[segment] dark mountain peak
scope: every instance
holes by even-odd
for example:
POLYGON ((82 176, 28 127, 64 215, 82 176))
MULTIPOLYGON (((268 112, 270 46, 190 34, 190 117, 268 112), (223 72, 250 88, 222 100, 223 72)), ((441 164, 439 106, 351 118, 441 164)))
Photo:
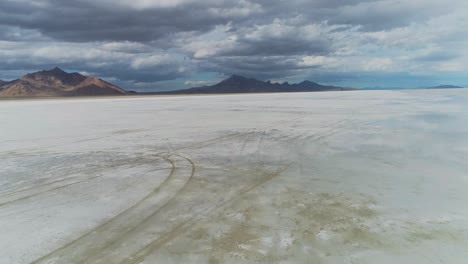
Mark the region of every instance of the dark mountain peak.
POLYGON ((68 73, 64 71, 60 68, 56 67, 50 70, 44 70, 28 74, 24 77, 38 77, 36 76, 45 77, 54 77, 61 80, 70 79, 80 79, 84 80, 87 76, 82 75, 76 72, 70 73, 68 73))
POLYGON ((28 77, 38 76, 57 77, 63 77, 70 75, 58 67, 56 67, 50 70, 44 70, 32 73, 25 75, 28 77))
POLYGON ((7 83, 1 84, 0 96, 10 97, 19 96, 63 96, 86 95, 102 95, 125 94, 126 91, 116 86, 99 79, 85 76, 75 72, 73 73, 68 73, 57 67, 50 70, 44 70, 28 74, 18 80, 7 83))
POLYGON ((240 75, 234 74, 232 75, 227 79, 233 79, 240 80, 251 79, 240 75))
POLYGON ((231 87, 238 86, 256 86, 261 84, 265 84, 266 83, 252 78, 248 78, 243 76, 237 75, 233 75, 228 78, 224 80, 217 84, 215 85, 218 86, 227 86, 231 87))
POLYGON ((463 87, 452 85, 440 85, 432 87, 429 88, 437 89, 450 88, 448 89, 453 88, 461 88, 463 87))
POLYGON ((277 83, 271 83, 271 81, 262 81, 252 78, 248 78, 238 75, 233 75, 228 78, 214 85, 209 86, 197 87, 187 89, 172 91, 157 93, 155 94, 214 94, 237 93, 263 93, 286 92, 304 92, 327 91, 334 91, 353 90, 350 88, 345 88, 321 85, 310 81, 305 81, 299 84, 289 84, 287 81, 281 84, 277 83))
POLYGON ((36 72, 30 73, 24 76, 24 77, 28 77, 45 76, 54 76, 56 77, 61 76, 65 76, 69 74, 57 67, 56 68, 49 70, 44 70, 36 72))
POLYGON ((45 72, 49 72, 47 73, 58 75, 67 74, 67 73, 58 67, 56 67, 53 69, 45 72))
POLYGON ((307 80, 304 81, 298 84, 303 85, 317 85, 317 83, 307 80))
POLYGON ((68 73, 57 67, 53 69, 49 70, 44 70, 28 74, 22 77, 21 79, 39 84, 40 82, 44 86, 48 86, 63 85, 67 86, 72 85, 70 86, 76 85, 84 81, 87 77, 82 75, 78 73, 68 73))
POLYGON ((297 84, 293 84, 293 86, 298 87, 301 89, 321 89, 322 87, 323 86, 319 84, 308 80, 306 80, 297 84))
POLYGON ((226 79, 222 81, 221 82, 221 83, 236 82, 240 82, 244 81, 249 80, 248 78, 238 75, 233 75, 231 76, 226 79))

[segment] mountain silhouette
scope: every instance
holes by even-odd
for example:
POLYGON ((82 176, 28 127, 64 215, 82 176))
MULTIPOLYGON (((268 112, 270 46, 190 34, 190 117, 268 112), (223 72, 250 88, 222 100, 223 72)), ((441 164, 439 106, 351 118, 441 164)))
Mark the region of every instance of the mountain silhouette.
POLYGON ((20 78, 20 79, 9 82, 0 82, 0 97, 27 97, 50 96, 86 96, 109 95, 122 95, 127 93, 126 91, 114 85, 97 78, 84 76, 78 73, 68 73, 57 67, 51 70, 45 70, 28 74, 20 78))
POLYGON ((304 81, 297 84, 290 84, 287 82, 281 83, 272 83, 269 81, 261 81, 253 78, 249 78, 237 75, 233 75, 228 78, 214 85, 198 87, 173 91, 161 92, 155 94, 213 94, 236 93, 264 93, 287 92, 306 92, 329 91, 340 91, 353 90, 355 89, 341 87, 320 85, 320 84, 309 81, 304 81))

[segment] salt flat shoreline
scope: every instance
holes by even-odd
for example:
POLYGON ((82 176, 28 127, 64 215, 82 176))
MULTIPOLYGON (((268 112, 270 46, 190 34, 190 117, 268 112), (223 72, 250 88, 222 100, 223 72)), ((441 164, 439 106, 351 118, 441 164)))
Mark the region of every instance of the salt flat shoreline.
POLYGON ((231 93, 209 94, 138 94, 120 95, 98 96, 74 96, 52 97, 0 97, 0 101, 24 101, 47 100, 72 100, 79 99, 84 100, 107 99, 116 99, 120 98, 124 99, 129 98, 142 98, 163 97, 161 98, 170 97, 187 97, 210 96, 222 96, 245 95, 258 95, 281 94, 296 94, 319 93, 330 93, 363 92, 389 92, 396 91, 394 92, 402 91, 400 92, 411 91, 422 91, 420 92, 429 91, 435 92, 440 91, 457 91, 461 89, 468 89, 466 88, 439 88, 423 89, 413 88, 415 89, 385 90, 370 90, 360 89, 340 91, 327 91, 305 92, 270 92, 248 93, 231 93))
POLYGON ((15 100, 21 101, 44 100, 59 100, 88 99, 92 99, 90 100, 99 99, 105 99, 130 98, 134 98, 157 97, 184 97, 188 96, 192 97, 205 96, 220 96, 243 95, 250 95, 273 94, 284 94, 299 93, 297 94, 306 93, 312 93, 335 92, 348 92, 359 91, 357 90, 351 90, 347 91, 327 91, 305 92, 269 92, 247 93, 221 93, 217 94, 213 93, 207 94, 138 94, 120 95, 98 96, 73 96, 51 97, 0 97, 0 101, 10 101, 8 100, 17 101, 15 100))

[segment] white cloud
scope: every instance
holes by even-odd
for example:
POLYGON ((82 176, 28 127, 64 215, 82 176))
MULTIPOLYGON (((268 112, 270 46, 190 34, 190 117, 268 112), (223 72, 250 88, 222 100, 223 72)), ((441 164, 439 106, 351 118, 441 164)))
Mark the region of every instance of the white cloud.
POLYGON ((97 5, 114 5, 141 10, 151 8, 169 8, 174 7, 185 4, 197 2, 194 0, 106 0, 96 1, 86 0, 90 3, 97 5))
POLYGON ((149 68, 157 66, 172 64, 174 63, 174 59, 172 58, 168 55, 151 55, 153 56, 143 57, 134 58, 130 65, 133 69, 138 70, 146 68, 149 68))
POLYGON ((439 64, 436 70, 438 70, 444 72, 465 72, 467 69, 467 67, 465 63, 459 62, 447 62, 439 64))
POLYGON ((112 41, 114 42, 110 42, 102 43, 99 47, 100 49, 110 51, 117 51, 122 52, 137 53, 150 51, 151 49, 152 48, 147 45, 142 43, 126 41, 118 42, 112 41))
POLYGON ((336 59, 323 56, 305 56, 307 57, 303 57, 301 62, 299 62, 300 67, 301 66, 312 67, 326 67, 330 68, 331 67, 336 66, 337 61, 336 59))
POLYGON ((198 80, 194 81, 193 80, 189 81, 185 81, 184 84, 184 85, 193 87, 194 86, 205 86, 214 84, 214 82, 210 80, 198 80))
POLYGON ((362 63, 362 69, 365 71, 388 71, 392 69, 393 69, 393 63, 392 59, 388 58, 373 58, 369 60, 362 63))

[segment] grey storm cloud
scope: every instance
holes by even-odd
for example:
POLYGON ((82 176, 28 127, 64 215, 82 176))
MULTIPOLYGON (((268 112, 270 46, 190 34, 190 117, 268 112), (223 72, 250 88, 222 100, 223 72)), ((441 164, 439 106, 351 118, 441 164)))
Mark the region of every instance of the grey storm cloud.
MULTIPOLYGON (((410 23, 417 19, 424 20, 428 15, 440 13, 447 9, 447 5, 427 0, 422 9, 420 5, 410 4, 405 4, 406 1, 372 1, 366 0, 336 1, 300 1, 176 1, 174 5, 150 4, 138 6, 138 2, 146 3, 151 1, 95 1, 79 0, 73 1, 47 0, 39 1, 0 1, 0 23, 25 29, 34 29, 49 37, 62 40, 79 42, 119 40, 136 41, 152 41, 179 32, 205 32, 217 25, 231 22, 243 26, 270 21, 275 18, 282 18, 303 15, 307 22, 314 22, 327 21, 333 24, 339 24, 360 25, 370 27, 386 28, 410 23)), ((153 1, 155 3, 164 1, 153 1)))
POLYGON ((26 29, 34 29, 49 37, 60 40, 77 42, 100 41, 134 41, 145 42, 155 40, 181 32, 205 32, 217 25, 244 19, 254 11, 256 5, 245 2, 238 4, 234 1, 230 4, 226 1, 113 1, 103 0, 99 1, 79 0, 72 1, 48 0, 40 0, 36 1, 0 1, 0 24, 20 27, 26 29))
POLYGON ((112 77, 128 83, 151 83, 189 77, 205 72, 214 72, 227 75, 235 73, 261 78, 286 78, 296 76, 310 76, 316 73, 333 71, 333 77, 341 72, 364 72, 368 74, 399 69, 410 69, 418 72, 425 67, 424 63, 437 62, 440 69, 451 70, 461 69, 464 61, 454 61, 465 56, 442 51, 447 47, 455 50, 467 43, 459 29, 464 27, 456 18, 466 14, 467 4, 460 0, 411 0, 292 0, 288 1, 252 0, 225 1, 219 0, 78 0, 72 1, 50 0, 2 0, 0 7, 0 80, 3 72, 20 71, 58 66, 69 69, 86 71, 104 77, 112 77))
POLYGON ((218 57, 208 61, 206 64, 201 66, 208 71, 213 71, 218 70, 222 72, 228 72, 257 78, 266 79, 275 78, 275 76, 280 76, 285 74, 285 71, 290 74, 301 69, 308 68, 303 66, 299 66, 295 57, 277 56, 260 57, 252 56, 242 56, 238 57, 218 57))

